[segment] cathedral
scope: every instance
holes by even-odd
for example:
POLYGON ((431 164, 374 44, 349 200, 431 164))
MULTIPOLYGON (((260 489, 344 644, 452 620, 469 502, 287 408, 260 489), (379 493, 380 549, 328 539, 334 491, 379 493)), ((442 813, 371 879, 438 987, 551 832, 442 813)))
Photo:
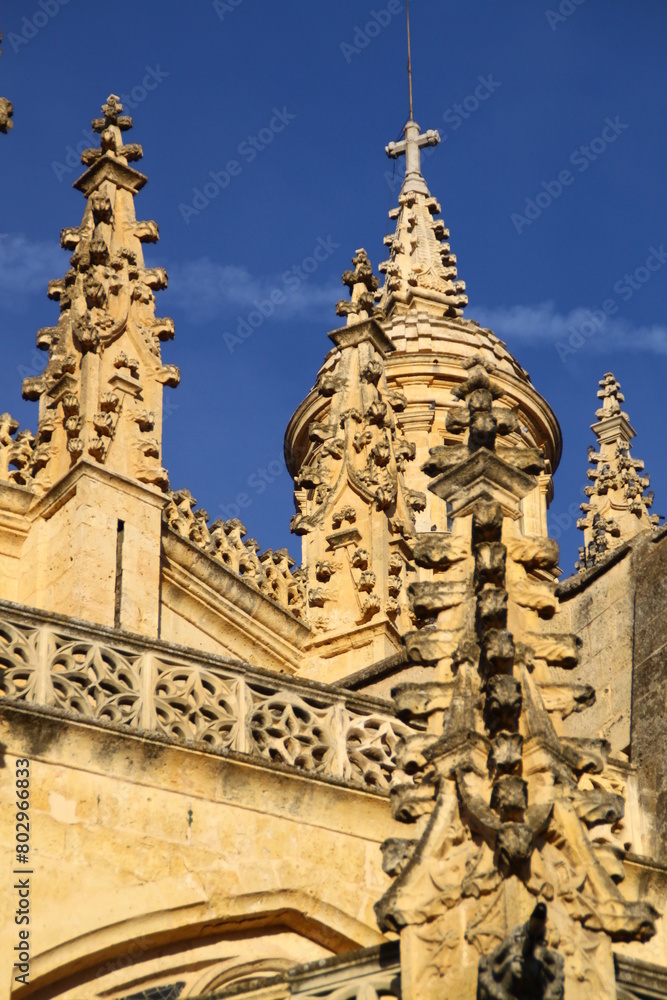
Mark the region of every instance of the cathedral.
MULTIPOLYGON (((238 518, 212 521, 187 488, 174 490, 162 461, 163 390, 178 387, 179 369, 161 359, 161 343, 174 337, 174 323, 156 314, 156 294, 168 283, 164 268, 146 266, 141 245, 158 240, 158 224, 135 215, 147 177, 136 166, 143 156, 119 97, 110 95, 91 125, 100 142, 81 156, 82 221, 59 236, 70 266, 47 287, 60 309, 58 324, 36 332, 47 366, 23 380, 23 397, 36 403, 34 429, 22 428, 7 411, 0 416, 0 712, 2 763, 2 996, 18 1000, 288 1000, 644 1000, 667 997, 667 656, 667 531, 659 526, 619 381, 608 371, 591 390, 592 433, 577 571, 565 579, 546 518, 562 444, 558 419, 505 343, 466 315, 468 301, 439 205, 422 172, 421 150, 440 141, 411 118, 386 153, 406 163, 383 263, 352 247, 334 328, 322 342, 322 364, 285 430, 285 459, 295 487, 291 529, 302 541, 300 566, 284 548, 262 551, 238 518)), ((11 127, 12 103, 1 99, 0 132, 11 127)))

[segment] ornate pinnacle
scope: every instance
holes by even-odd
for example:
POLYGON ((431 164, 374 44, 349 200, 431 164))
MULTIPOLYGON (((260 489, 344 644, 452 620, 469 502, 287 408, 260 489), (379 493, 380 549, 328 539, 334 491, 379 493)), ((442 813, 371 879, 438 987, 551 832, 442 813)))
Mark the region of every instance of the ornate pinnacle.
POLYGON ((373 274, 372 265, 365 250, 361 247, 353 257, 354 271, 346 270, 342 276, 342 282, 350 289, 351 301, 341 300, 336 304, 336 313, 340 316, 348 316, 348 324, 358 320, 368 318, 380 319, 384 318, 384 312, 375 302, 375 294, 379 286, 379 279, 373 274))
POLYGON ((399 196, 399 208, 390 211, 390 218, 397 218, 396 232, 383 241, 390 247, 390 259, 380 265, 379 270, 387 275, 383 295, 383 305, 389 309, 389 299, 407 303, 416 295, 439 306, 444 306, 444 316, 459 317, 468 301, 465 291, 465 283, 457 277, 456 259, 448 244, 449 232, 441 219, 434 219, 442 211, 436 199, 431 197, 421 172, 420 150, 427 146, 435 146, 440 140, 438 132, 432 129, 422 134, 418 124, 411 120, 404 126, 405 139, 397 143, 390 143, 385 147, 387 155, 393 159, 401 155, 406 156, 406 172, 399 196))
POLYGON ((132 117, 119 114, 123 111, 123 106, 116 95, 111 94, 101 109, 105 117, 93 119, 91 123, 92 129, 100 135, 100 148, 90 148, 83 151, 81 155, 81 161, 89 167, 107 153, 114 158, 122 158, 121 162, 126 163, 141 159, 143 155, 142 147, 135 143, 124 145, 121 136, 121 132, 131 129, 133 124, 132 117))
MULTIPOLYGON (((13 113, 13 103, 4 97, 0 97, 0 132, 6 133, 13 127, 13 123, 11 120, 13 113)), ((2 39, 2 35, 0 32, 0 42, 2 39)))
POLYGON ((577 520, 577 526, 584 531, 584 544, 580 549, 576 569, 581 572, 593 566, 615 548, 642 530, 655 528, 661 517, 648 514, 653 502, 653 493, 646 493, 650 481, 648 475, 642 475, 645 462, 631 457, 630 451, 635 432, 630 424, 628 414, 622 411, 621 405, 625 400, 620 384, 612 372, 607 372, 599 382, 598 397, 603 403, 595 412, 597 423, 591 426, 598 440, 599 452, 590 446, 588 453, 589 462, 588 479, 593 483, 584 489, 588 501, 580 505, 585 516, 577 520))
POLYGON ((611 372, 607 372, 599 382, 600 388, 597 393, 598 398, 602 399, 602 406, 597 410, 595 414, 599 421, 612 416, 621 415, 628 419, 627 414, 622 413, 620 404, 625 401, 625 397, 620 391, 620 384, 611 372))
POLYGON ((139 146, 123 146, 121 132, 131 127, 131 119, 121 115, 122 105, 113 94, 102 107, 104 117, 93 121, 93 127, 100 136, 100 149, 86 151, 81 158, 90 165, 74 185, 87 199, 81 226, 63 229, 60 244, 71 253, 70 267, 64 277, 49 284, 49 296, 60 303, 59 324, 39 330, 36 344, 50 355, 43 373, 23 380, 23 396, 34 401, 49 396, 57 386, 58 402, 40 417, 36 444, 28 461, 26 438, 15 449, 23 479, 34 478, 38 487, 45 490, 79 460, 105 465, 108 470, 165 491, 168 486, 167 472, 161 466, 161 420, 163 387, 178 385, 178 368, 161 362, 161 342, 174 336, 173 321, 155 316, 155 293, 168 284, 164 268, 146 268, 140 244, 157 240, 157 223, 136 220, 134 197, 148 179, 127 163, 142 154, 139 146), (79 359, 91 354, 97 355, 94 378, 79 359), (120 434, 124 447, 115 447, 120 434))

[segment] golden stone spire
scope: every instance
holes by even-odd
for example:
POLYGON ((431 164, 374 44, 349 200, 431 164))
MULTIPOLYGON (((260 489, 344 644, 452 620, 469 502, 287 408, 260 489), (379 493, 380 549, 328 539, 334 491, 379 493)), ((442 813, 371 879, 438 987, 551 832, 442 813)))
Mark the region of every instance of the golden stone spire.
POLYGON ((653 491, 646 493, 650 481, 648 475, 643 475, 644 461, 631 458, 632 440, 636 434, 629 421, 628 414, 622 411, 621 405, 625 400, 620 384, 611 372, 607 372, 599 382, 598 398, 603 402, 596 412, 597 422, 591 426, 598 442, 598 452, 593 445, 588 448, 588 460, 592 467, 588 471, 588 478, 593 483, 584 489, 588 500, 580 505, 585 516, 577 521, 577 525, 584 533, 584 544, 579 550, 579 560, 575 567, 581 572, 593 566, 609 552, 640 532, 654 529, 659 524, 660 516, 648 514, 653 502, 653 491))
POLYGON ((465 291, 465 283, 457 277, 456 258, 452 253, 448 241, 449 233, 442 220, 433 218, 441 213, 441 208, 436 199, 432 198, 421 171, 420 153, 422 148, 438 145, 440 137, 436 129, 421 133, 420 126, 411 118, 404 127, 404 141, 388 143, 385 151, 390 158, 406 155, 406 172, 399 196, 399 207, 390 211, 389 218, 397 220, 395 233, 386 237, 384 241, 390 250, 390 259, 380 265, 379 270, 387 274, 381 304, 388 313, 397 302, 408 306, 415 296, 443 306, 442 316, 459 317, 468 301, 465 291))
POLYGON ((315 631, 314 645, 326 643, 330 680, 397 651, 400 646, 400 632, 409 626, 406 586, 406 538, 414 534, 414 515, 425 507, 425 494, 406 486, 406 468, 415 458, 416 447, 404 434, 401 419, 406 397, 387 386, 385 359, 395 349, 379 325, 384 315, 374 301, 379 282, 364 249, 358 249, 352 260, 355 269, 345 271, 341 280, 350 290, 350 300, 339 301, 335 312, 348 318, 345 326, 328 333, 336 348, 328 354, 309 400, 295 414, 286 432, 286 452, 295 482, 296 513, 291 522, 292 531, 303 537, 303 565, 307 580, 308 619, 315 631), (350 636, 362 631, 352 646, 350 636))
POLYGON ((136 221, 134 197, 148 179, 129 164, 143 156, 138 144, 123 145, 122 134, 133 126, 115 94, 101 107, 105 117, 93 120, 92 127, 100 136, 100 148, 84 150, 81 160, 89 167, 74 185, 88 199, 81 226, 62 230, 61 245, 72 252, 71 267, 64 278, 50 282, 48 295, 61 304, 58 326, 40 329, 36 345, 50 354, 43 374, 23 380, 23 398, 40 401, 39 428, 32 455, 27 453, 17 481, 47 489, 80 460, 85 460, 162 490, 168 487, 167 473, 161 465, 162 387, 178 385, 179 371, 172 365, 162 365, 160 343, 174 336, 173 320, 155 318, 155 291, 167 286, 167 273, 161 268, 145 268, 141 243, 158 241, 157 223, 136 221))

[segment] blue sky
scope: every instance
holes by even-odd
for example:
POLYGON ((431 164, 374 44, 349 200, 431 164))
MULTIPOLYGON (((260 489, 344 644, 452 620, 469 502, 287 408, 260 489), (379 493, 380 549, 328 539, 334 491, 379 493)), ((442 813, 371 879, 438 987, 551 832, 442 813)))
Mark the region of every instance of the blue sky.
MULTIPOLYGON (((46 299, 46 282, 67 270, 67 254, 57 246, 61 227, 79 224, 84 199, 70 187, 80 172, 75 148, 90 145, 90 122, 109 93, 126 94, 149 183, 137 198, 137 215, 159 222, 161 243, 148 249, 150 264, 168 267, 171 286, 158 297, 158 314, 174 316, 177 336, 163 356, 182 368, 182 386, 165 392, 164 457, 175 489, 186 485, 213 517, 231 514, 241 494, 241 517, 262 546, 300 548, 288 528, 292 507, 291 482, 282 464, 282 438, 289 417, 309 389, 328 346, 341 275, 356 247, 365 246, 375 266, 383 258, 388 209, 397 201, 384 144, 399 137, 407 112, 404 0, 215 0, 116 1, 112 8, 79 0, 2 0, 0 93, 14 100, 14 129, 1 139, 0 302, 3 360, 0 372, 0 407, 34 428, 37 407, 20 399, 20 378, 45 362, 33 346, 36 329, 54 323, 58 307, 46 299), (239 333, 254 304, 277 290, 284 294, 272 313, 245 339, 239 333), (310 274, 300 267, 318 246, 320 261, 310 274)), ((470 299, 466 315, 491 326, 528 370, 560 419, 565 442, 550 519, 566 573, 572 569, 581 535, 572 523, 584 487, 598 379, 609 369, 620 379, 637 436, 635 455, 645 460, 656 496, 654 511, 667 513, 667 473, 662 429, 667 361, 667 191, 664 183, 667 8, 663 0, 515 0, 511 3, 411 0, 415 115, 423 128, 438 128, 444 141, 422 161, 431 191, 439 198, 470 299)))

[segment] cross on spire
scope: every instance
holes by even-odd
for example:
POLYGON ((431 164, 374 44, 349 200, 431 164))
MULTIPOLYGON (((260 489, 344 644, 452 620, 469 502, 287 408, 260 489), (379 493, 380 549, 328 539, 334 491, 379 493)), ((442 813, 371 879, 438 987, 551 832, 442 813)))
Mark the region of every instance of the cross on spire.
POLYGON ((412 192, 421 193, 429 197, 430 193, 421 172, 420 161, 420 149, 429 146, 436 146, 440 141, 438 130, 429 130, 422 134, 419 125, 413 120, 409 120, 404 127, 404 140, 397 142, 390 142, 385 148, 386 153, 390 158, 395 159, 402 155, 406 156, 406 171, 404 180, 401 190, 402 194, 412 192))

